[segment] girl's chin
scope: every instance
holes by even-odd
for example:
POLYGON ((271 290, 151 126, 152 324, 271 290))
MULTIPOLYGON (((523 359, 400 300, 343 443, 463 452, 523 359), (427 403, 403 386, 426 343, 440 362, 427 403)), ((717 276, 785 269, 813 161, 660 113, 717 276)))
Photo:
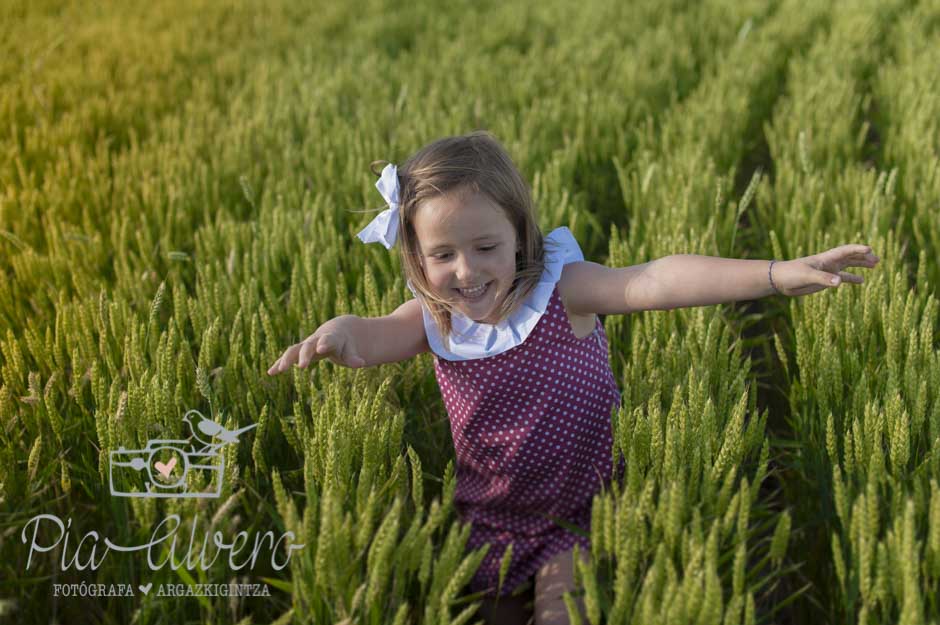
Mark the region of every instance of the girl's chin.
POLYGON ((476 322, 482 322, 490 316, 492 312, 492 307, 482 306, 484 307, 469 306, 464 304, 458 305, 457 309, 465 316, 476 322))

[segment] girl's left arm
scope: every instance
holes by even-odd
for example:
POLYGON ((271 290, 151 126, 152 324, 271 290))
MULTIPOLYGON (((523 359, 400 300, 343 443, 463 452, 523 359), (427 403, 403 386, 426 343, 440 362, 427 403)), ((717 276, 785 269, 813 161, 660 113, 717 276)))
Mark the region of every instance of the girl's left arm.
POLYGON ((862 277, 843 271, 847 267, 860 267, 873 268, 880 260, 867 245, 847 244, 817 254, 786 261, 775 261, 769 273, 771 261, 728 258, 681 254, 664 257, 651 262, 645 271, 648 284, 650 309, 658 310, 711 305, 734 301, 759 299, 775 293, 770 279, 782 295, 799 296, 838 286, 843 281, 858 284, 865 282, 862 277))

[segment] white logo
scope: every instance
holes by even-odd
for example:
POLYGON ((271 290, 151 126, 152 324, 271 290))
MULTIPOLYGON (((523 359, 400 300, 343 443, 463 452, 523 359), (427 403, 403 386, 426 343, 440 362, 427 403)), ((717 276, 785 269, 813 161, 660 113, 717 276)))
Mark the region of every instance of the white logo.
POLYGON ((123 447, 110 452, 110 469, 109 473, 110 491, 113 496, 129 497, 186 498, 216 498, 220 496, 225 463, 224 455, 218 452, 224 445, 237 442, 238 436, 258 425, 254 424, 233 431, 205 417, 196 410, 190 410, 182 417, 191 430, 191 438, 184 440, 149 439, 144 449, 128 450, 123 447), (197 492, 190 492, 186 479, 190 469, 203 472, 208 479, 210 488, 197 492))

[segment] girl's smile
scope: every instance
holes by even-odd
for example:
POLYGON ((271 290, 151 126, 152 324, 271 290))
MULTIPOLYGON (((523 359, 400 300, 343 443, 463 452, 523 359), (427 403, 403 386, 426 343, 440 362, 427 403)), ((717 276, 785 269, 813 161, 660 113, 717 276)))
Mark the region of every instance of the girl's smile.
POLYGON ((491 316, 513 283, 516 269, 516 234, 504 211, 485 195, 457 192, 424 201, 415 213, 414 228, 420 245, 421 261, 429 282, 437 295, 452 302, 454 308, 474 321, 494 324, 498 321, 491 316))

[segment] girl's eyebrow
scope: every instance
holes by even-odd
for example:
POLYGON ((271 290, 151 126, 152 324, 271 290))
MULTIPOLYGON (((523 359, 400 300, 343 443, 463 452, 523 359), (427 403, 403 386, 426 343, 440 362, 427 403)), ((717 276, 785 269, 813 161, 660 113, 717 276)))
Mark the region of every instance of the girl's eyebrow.
MULTIPOLYGON (((474 238, 472 241, 476 241, 493 238, 498 238, 498 236, 494 234, 486 234, 474 238)), ((439 244, 429 249, 429 252, 432 253, 438 250, 450 247, 450 244, 439 244)))

